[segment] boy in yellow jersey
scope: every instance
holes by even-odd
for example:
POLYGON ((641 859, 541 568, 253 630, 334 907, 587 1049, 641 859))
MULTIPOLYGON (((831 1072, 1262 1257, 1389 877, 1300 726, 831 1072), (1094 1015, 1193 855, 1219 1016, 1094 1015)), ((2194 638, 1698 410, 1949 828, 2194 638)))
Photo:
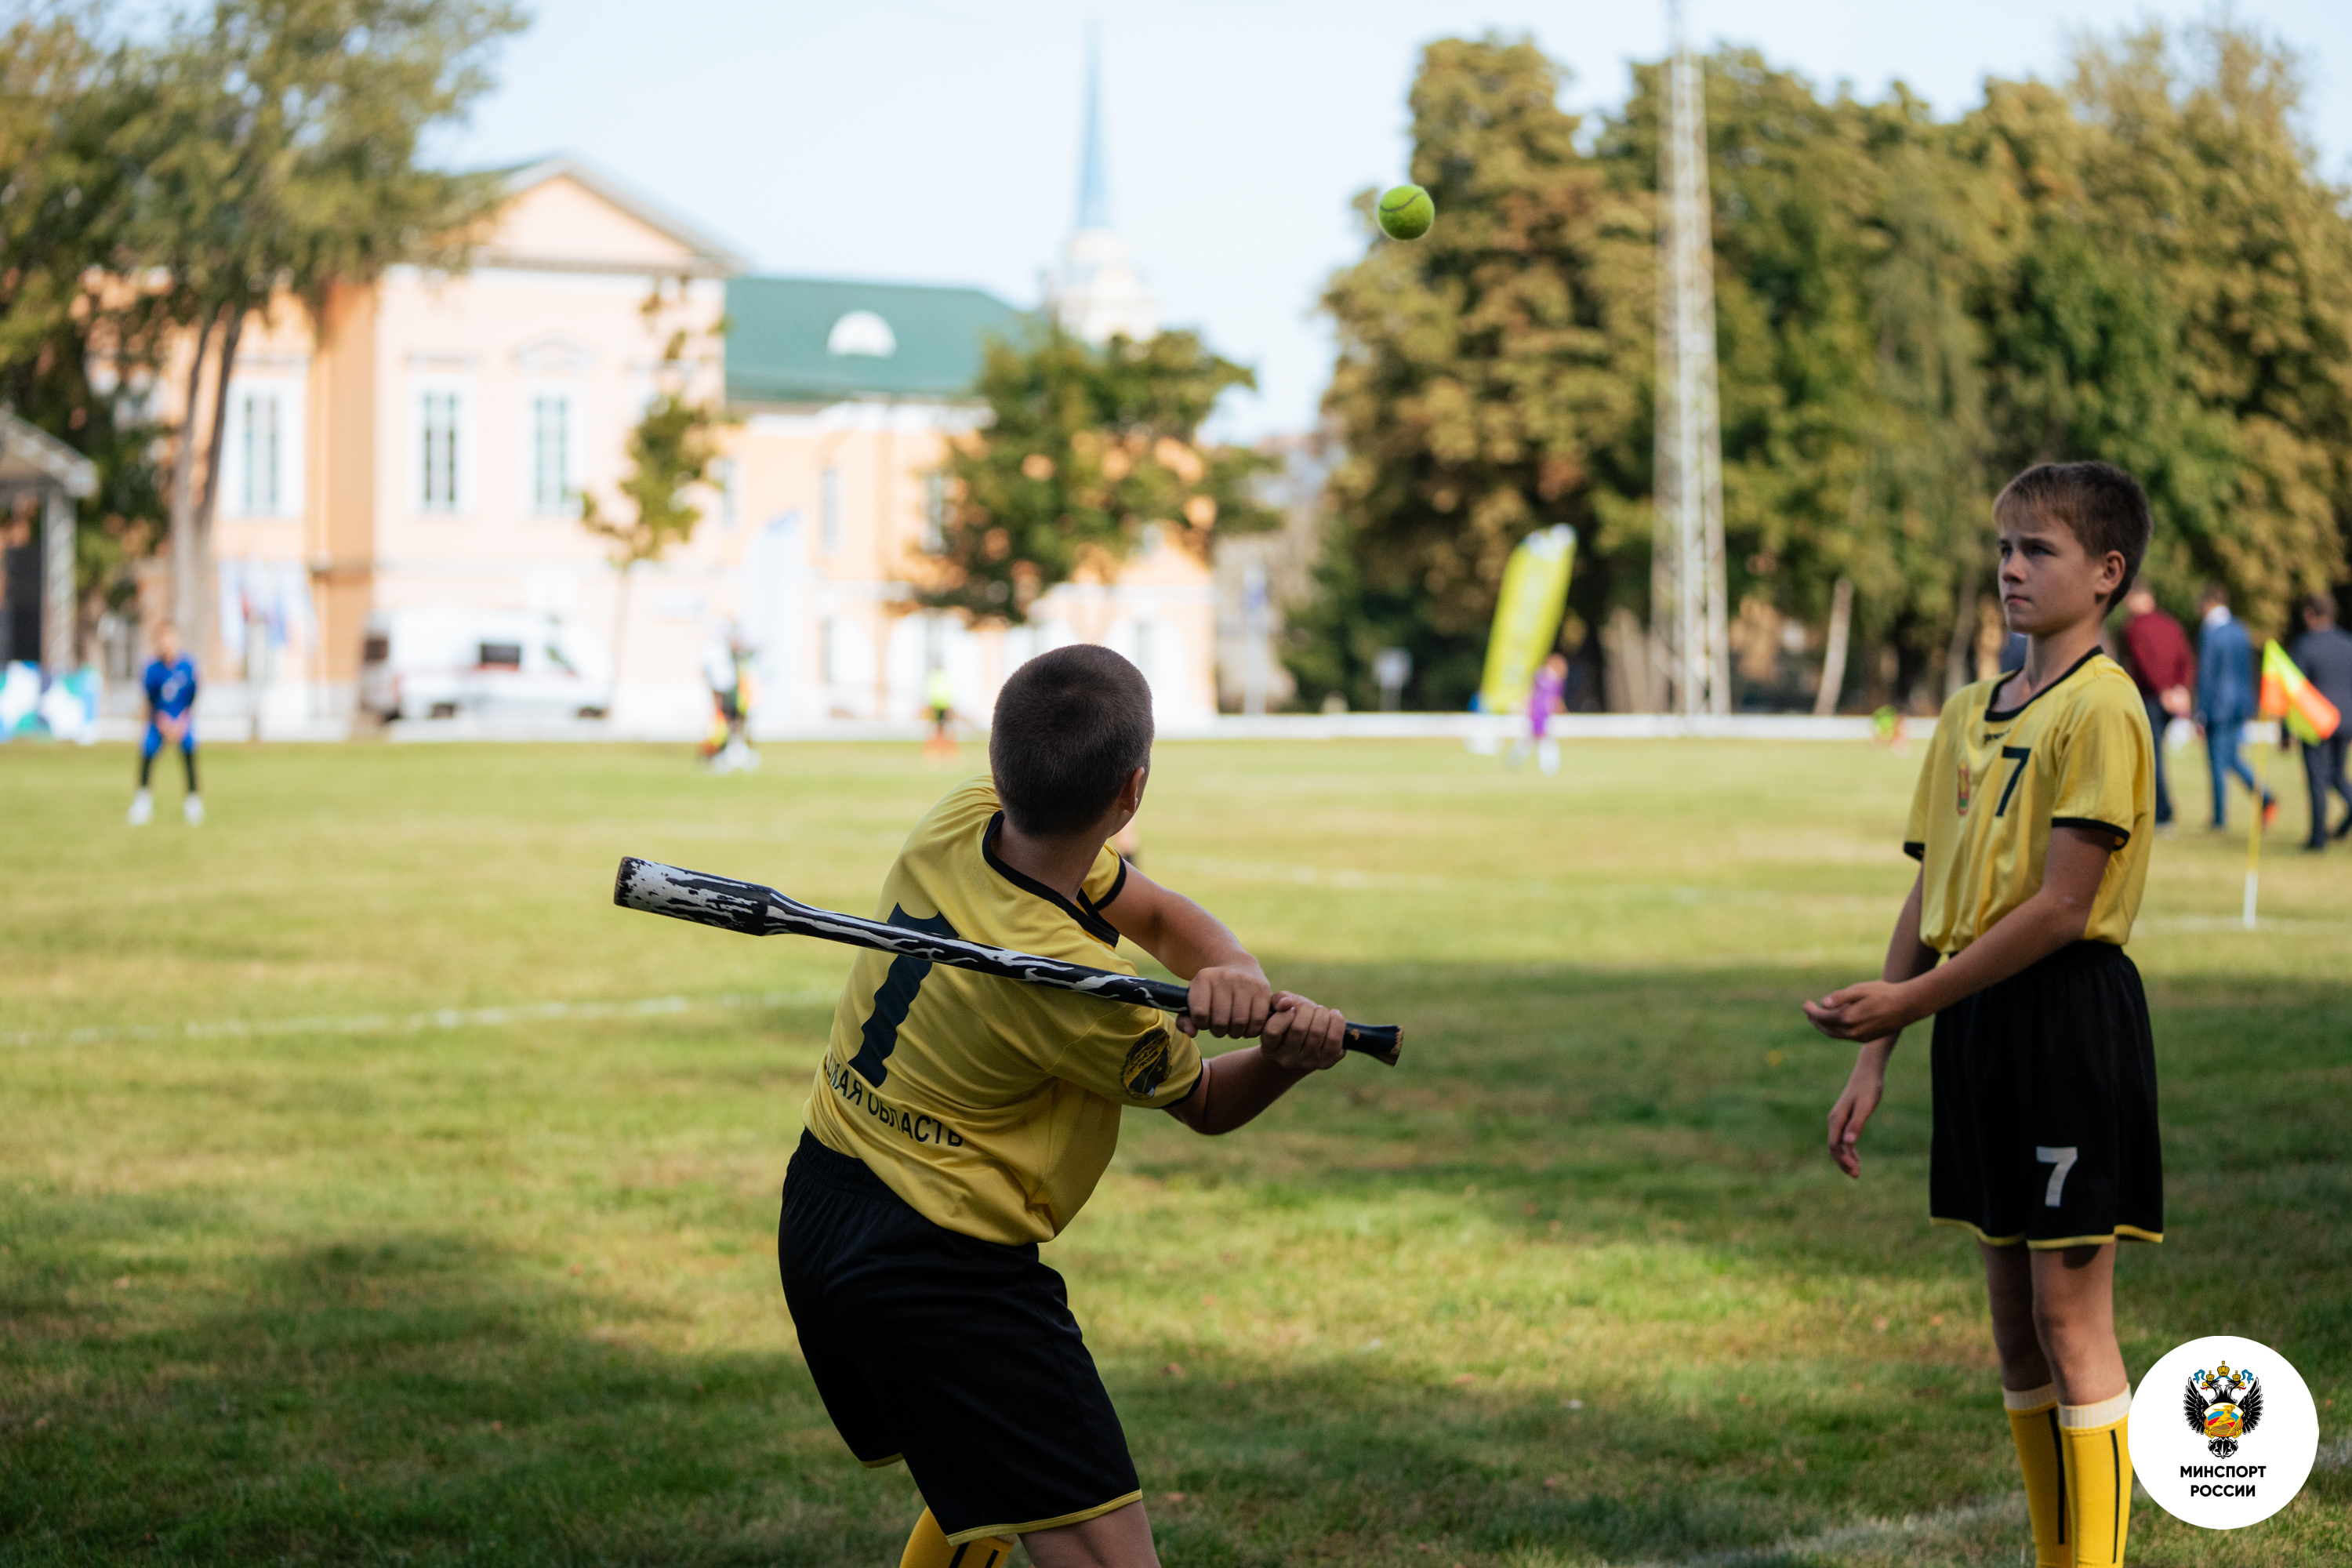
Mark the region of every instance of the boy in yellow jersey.
POLYGON ((1133 665, 1101 647, 1072 646, 1031 659, 1002 689, 990 737, 992 773, 952 790, 913 831, 885 880, 877 916, 895 924, 1132 973, 1116 946, 1124 935, 1191 983, 1188 1009, 1172 1034, 1159 1012, 875 952, 860 954, 845 986, 784 1186, 778 1245, 783 1287, 808 1367, 835 1426, 856 1457, 871 1467, 906 1461, 928 1504, 902 1556, 902 1568, 997 1568, 1020 1536, 1038 1568, 1150 1568, 1158 1563, 1121 1428, 1069 1310, 1062 1280, 1036 1254, 1085 1205, 1112 1156, 1124 1109, 1162 1109, 1201 1133, 1223 1133, 1247 1121, 1301 1079, 1340 1059, 1341 1015, 1270 986, 1257 963, 1207 910, 1154 884, 1106 846, 1140 805, 1153 734, 1150 689, 1133 665), (1261 1042, 1203 1061, 1192 1038, 1196 1029, 1261 1042))
POLYGON ((2105 463, 2038 465, 2014 479, 1995 502, 2003 613, 2029 641, 2021 670, 1966 688, 1948 700, 1918 778, 1905 849, 1923 864, 1897 922, 1881 980, 1850 986, 1804 1008, 1824 1035, 1863 1043, 1848 1084, 1829 1117, 1830 1150, 1848 1176, 1858 1176, 1857 1137, 1881 1100, 1886 1062, 1904 1026, 1934 1016, 1930 1216, 1974 1235, 1983 1256, 2005 1404, 2025 1479, 2037 1563, 2042 1568, 2102 1568, 2123 1562, 2132 1480, 2125 1438, 2130 1386, 2114 1329, 2112 1290, 2116 1240, 2162 1240, 2162 1181, 2152 1043, 2142 983, 2124 951, 2146 879, 2154 788, 2152 737, 2134 681, 2099 649, 2101 620, 2132 584, 2153 534, 2146 495, 2126 473, 2105 463))

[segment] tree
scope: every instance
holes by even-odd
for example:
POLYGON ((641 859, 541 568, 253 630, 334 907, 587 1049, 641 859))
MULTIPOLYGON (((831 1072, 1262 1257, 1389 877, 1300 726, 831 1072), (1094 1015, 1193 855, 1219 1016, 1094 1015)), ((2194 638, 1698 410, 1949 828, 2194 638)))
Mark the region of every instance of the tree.
POLYGON ((473 224, 497 195, 494 176, 436 172, 419 163, 425 136, 459 117, 488 87, 487 51, 522 22, 506 0, 215 0, 211 5, 174 16, 158 44, 134 52, 140 108, 125 126, 120 144, 139 171, 124 219, 124 260, 152 285, 159 307, 192 336, 170 489, 175 613, 198 647, 208 619, 212 522, 232 369, 247 318, 288 296, 316 317, 334 285, 367 283, 397 261, 462 265, 473 224), (209 426, 200 423, 208 361, 213 374, 209 426))
MULTIPOLYGON (((2220 578, 2257 622, 2278 623, 2290 598, 2352 574, 2352 214, 2292 129, 2301 83, 2292 54, 2226 25, 2172 37, 2153 27, 2082 47, 2065 85, 1990 81, 1982 107, 1941 123, 1899 85, 1876 104, 1822 94, 1748 50, 1725 47, 1706 62, 1728 589, 1767 627, 1776 616, 1817 622, 1843 580, 1852 584, 1869 700, 1932 700, 1975 672, 1977 637, 1990 605, 1990 500, 2011 476, 2036 461, 2105 457, 2142 478, 2160 521, 2150 581, 2179 608, 2199 579, 2220 578)), ((1470 692, 1507 547, 1538 522, 1572 521, 1582 534, 1571 622, 1646 610, 1658 69, 1636 68, 1634 94, 1580 153, 1575 120, 1557 108, 1558 71, 1528 44, 1489 39, 1432 44, 1412 89, 1415 177, 1437 195, 1438 226, 1412 247, 1376 238, 1326 294, 1341 345, 1326 405, 1350 454, 1335 473, 1319 602, 1293 612, 1291 663, 1304 688, 1368 699, 1370 657, 1386 645, 1415 653, 1417 701, 1451 707, 1470 692)))
MULTIPOLYGON (((607 542, 608 557, 618 574, 612 647, 614 693, 617 698, 631 580, 636 565, 659 560, 672 548, 688 542, 702 512, 688 498, 688 488, 706 482, 718 453, 715 433, 722 416, 709 405, 691 402, 685 388, 687 333, 674 332, 663 355, 674 384, 655 393, 626 444, 631 468, 618 487, 635 514, 625 519, 608 516, 592 492, 579 498, 583 527, 607 542)), ((649 321, 659 312, 662 297, 657 293, 646 302, 649 321)))
POLYGON ((127 78, 127 51, 105 47, 69 13, 16 20, 0 42, 0 404, 83 453, 99 468, 99 490, 77 505, 77 583, 83 611, 129 596, 131 563, 152 552, 160 538, 163 513, 154 426, 142 395, 160 348, 160 319, 146 299, 124 296, 110 269, 119 259, 125 195, 137 173, 116 144, 137 103, 127 78))
POLYGON ((1118 336, 1097 348, 1045 319, 1019 342, 995 341, 988 348, 976 390, 989 411, 983 427, 951 446, 945 461, 946 501, 938 546, 919 567, 918 602, 981 621, 1021 624, 1041 596, 1076 575, 1109 582, 1153 527, 1177 546, 1204 557, 1212 531, 1244 531, 1273 527, 1280 518, 1256 496, 1255 479, 1275 465, 1257 452, 1203 440, 1200 429, 1226 389, 1255 384, 1250 371, 1215 355, 1191 331, 1165 331, 1140 342, 1118 336))
POLYGON ((2345 190, 2318 177, 2315 153, 2294 130, 2303 76, 2292 53, 2248 31, 2226 25, 2192 27, 2177 38, 2155 25, 2078 49, 2062 102, 2074 130, 2054 134, 2057 107, 2030 89, 1996 91, 1982 115, 2022 178, 2019 195, 2037 226, 2035 252, 2071 267, 2103 310, 2027 312, 2007 362, 2042 374, 2018 375, 2012 407, 2070 438, 2080 456, 2111 450, 2149 483, 2162 520, 2153 580, 2184 606, 2196 578, 2225 581, 2248 620, 2282 628, 2294 599, 2346 579, 2352 492, 2352 226, 2345 190), (2049 321, 2072 354, 2055 368, 2032 356, 2032 329, 2049 321))
POLYGON ((1574 524, 1587 545, 1575 590, 1580 605, 1606 603, 1634 538, 1646 561, 1647 489, 1654 207, 1577 148, 1580 120, 1558 108, 1562 72, 1530 43, 1491 37, 1430 44, 1411 93, 1413 180, 1431 190, 1440 217, 1428 237, 1406 246, 1377 237, 1368 191, 1357 198, 1370 246, 1363 260, 1332 279, 1322 303, 1339 328, 1339 354, 1324 405, 1348 452, 1331 479, 1332 531, 1318 575, 1327 596, 1300 611, 1287 658, 1306 697, 1338 689, 1360 705, 1374 700, 1370 661, 1380 647, 1402 646, 1414 656, 1410 698, 1419 705, 1458 706, 1476 686, 1481 648, 1506 559, 1525 534, 1557 522, 1574 524))

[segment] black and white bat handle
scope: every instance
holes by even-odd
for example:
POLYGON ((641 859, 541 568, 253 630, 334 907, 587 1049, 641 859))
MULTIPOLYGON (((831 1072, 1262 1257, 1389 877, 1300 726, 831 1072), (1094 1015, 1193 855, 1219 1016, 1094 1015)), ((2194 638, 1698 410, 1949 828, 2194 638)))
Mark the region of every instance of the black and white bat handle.
MULTIPOLYGON (((796 934, 914 957, 1023 983, 1046 985, 1181 1014, 1189 1006, 1189 991, 1181 984, 1081 965, 803 905, 766 886, 625 857, 616 871, 614 901, 623 907, 753 935, 796 934)), ((1402 1049, 1399 1026, 1345 1025, 1345 1047, 1395 1066, 1402 1049)))

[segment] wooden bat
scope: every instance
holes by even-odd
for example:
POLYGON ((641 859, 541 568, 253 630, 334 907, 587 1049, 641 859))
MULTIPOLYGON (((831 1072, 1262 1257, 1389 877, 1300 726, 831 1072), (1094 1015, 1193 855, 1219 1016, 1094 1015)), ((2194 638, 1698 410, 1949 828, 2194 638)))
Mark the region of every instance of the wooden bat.
MULTIPOLYGON (((807 906, 763 885, 679 868, 635 858, 623 858, 616 872, 614 897, 615 905, 752 935, 795 934, 913 957, 1027 984, 1045 985, 1181 1014, 1189 1010, 1189 990, 1181 984, 1094 968, 807 906)), ((1345 1025, 1345 1047, 1395 1066, 1402 1049, 1399 1026, 1345 1025)))

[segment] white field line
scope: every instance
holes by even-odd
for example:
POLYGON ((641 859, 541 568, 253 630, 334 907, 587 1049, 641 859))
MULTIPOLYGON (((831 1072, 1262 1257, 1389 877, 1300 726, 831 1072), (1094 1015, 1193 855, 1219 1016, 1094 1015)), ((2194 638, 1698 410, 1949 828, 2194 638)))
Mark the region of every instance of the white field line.
POLYGON ((1895 1520, 1869 1520, 1827 1531, 1804 1539, 1790 1538, 1773 1545, 1706 1553, 1681 1559, 1629 1564, 1624 1568, 1762 1568, 1791 1559, 1837 1552, 1895 1545, 1904 1541, 1961 1531, 1992 1519, 2013 1517, 2022 1525, 2025 1510, 2022 1492, 1895 1520))
MULTIPOLYGON (((1668 1561, 1656 1559, 1617 1568, 1759 1568, 1791 1558, 1898 1544, 1903 1541, 1961 1531, 1992 1519, 2010 1518, 2023 1522, 2024 1508, 2022 1492, 1982 1500, 1922 1515, 1909 1515, 1898 1520, 1867 1520, 1801 1539, 1791 1537, 1771 1546, 1737 1549, 1668 1561)), ((2343 1469, 2352 1462, 2352 1435, 2321 1444, 2315 1459, 2314 1471, 2343 1469)))
POLYGON ((0 1046, 22 1047, 53 1045, 74 1046, 131 1040, 179 1038, 194 1040, 316 1035, 353 1036, 419 1034, 425 1031, 495 1027, 534 1022, 663 1016, 703 1010, 738 1010, 828 1005, 836 999, 834 991, 805 990, 692 996, 673 995, 625 1001, 552 1002, 466 1009, 444 1008, 415 1013, 194 1021, 166 1025, 94 1026, 69 1029, 0 1033, 0 1046))

